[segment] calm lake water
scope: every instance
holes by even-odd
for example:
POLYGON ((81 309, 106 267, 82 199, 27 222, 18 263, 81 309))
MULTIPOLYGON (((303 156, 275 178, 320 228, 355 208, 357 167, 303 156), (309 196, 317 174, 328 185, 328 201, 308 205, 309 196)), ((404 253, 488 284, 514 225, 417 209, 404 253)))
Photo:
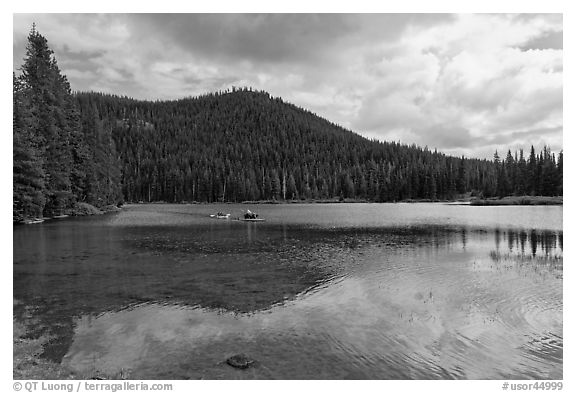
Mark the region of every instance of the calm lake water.
POLYGON ((563 379, 563 239, 561 206, 510 206, 480 207, 443 204, 373 204, 227 205, 129 205, 120 212, 96 217, 53 220, 40 224, 14 227, 14 316, 29 327, 32 335, 48 334, 53 337, 42 355, 82 373, 128 370, 132 378, 157 379, 563 379), (237 216, 248 207, 267 221, 254 223, 208 218, 218 210, 237 216), (252 368, 238 371, 225 363, 226 358, 242 352, 257 361, 252 368))

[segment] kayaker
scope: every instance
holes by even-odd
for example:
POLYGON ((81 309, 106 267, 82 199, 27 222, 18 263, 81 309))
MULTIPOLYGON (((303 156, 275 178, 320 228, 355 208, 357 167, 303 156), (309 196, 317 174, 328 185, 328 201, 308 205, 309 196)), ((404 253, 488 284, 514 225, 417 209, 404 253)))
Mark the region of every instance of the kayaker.
POLYGON ((245 219, 253 219, 257 218, 257 215, 249 210, 248 208, 244 216, 245 219))

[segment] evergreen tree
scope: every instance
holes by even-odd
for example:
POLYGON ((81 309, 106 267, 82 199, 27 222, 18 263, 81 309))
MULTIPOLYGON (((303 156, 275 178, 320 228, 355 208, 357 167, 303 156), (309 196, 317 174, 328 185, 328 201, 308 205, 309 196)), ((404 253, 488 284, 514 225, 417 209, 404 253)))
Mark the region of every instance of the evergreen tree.
POLYGON ((526 180, 529 185, 529 193, 534 196, 538 191, 539 186, 538 185, 539 181, 538 176, 537 161, 534 146, 531 146, 530 153, 527 166, 527 174, 528 176, 526 180))
POLYGON ((45 187, 42 155, 41 150, 42 138, 35 138, 33 131, 33 118, 30 113, 29 92, 19 79, 13 75, 13 213, 15 222, 26 217, 42 216, 45 203, 45 187))
POLYGON ((563 195, 563 151, 560 151, 559 156, 558 154, 557 173, 557 185, 556 194, 559 195, 563 195))
POLYGON ((79 111, 77 97, 72 95, 68 80, 60 71, 53 53, 46 39, 33 26, 28 36, 25 59, 18 77, 14 76, 14 202, 15 210, 24 217, 58 214, 71 207, 77 201, 86 201, 99 205, 121 201, 121 165, 115 150, 115 142, 110 132, 104 132, 97 111, 86 114, 79 111))
POLYGON ((64 96, 68 87, 60 73, 55 60, 45 38, 37 32, 34 25, 28 37, 28 43, 21 76, 23 84, 29 89, 31 109, 30 113, 33 118, 34 127, 32 131, 33 135, 41 137, 45 142, 43 154, 45 158, 44 165, 46 187, 45 192, 46 203, 45 210, 52 211, 61 209, 69 205, 72 196, 71 192, 70 169, 72 165, 68 139, 69 126, 65 107, 64 96))
POLYGON ((288 177, 287 184, 287 198, 290 199, 294 199, 298 198, 298 197, 295 180, 293 175, 291 173, 288 177))
POLYGON ((457 189, 458 193, 462 194, 468 189, 467 185, 466 172, 466 161, 464 157, 465 156, 462 156, 459 165, 458 170, 457 189))
POLYGON ((522 149, 520 149, 519 157, 517 165, 517 183, 516 190, 517 194, 522 195, 528 194, 529 184, 528 178, 527 165, 526 161, 524 157, 524 153, 522 149))
POLYGON ((517 173, 516 169, 517 167, 517 163, 512 155, 511 151, 508 150, 504 164, 505 176, 505 186, 503 194, 508 195, 514 194, 516 189, 517 173))
POLYGON ((85 175, 83 169, 86 158, 84 141, 80 130, 75 101, 71 94, 70 87, 66 77, 61 74, 52 51, 48 46, 47 40, 33 27, 28 37, 24 63, 21 68, 20 82, 24 87, 27 97, 27 106, 28 122, 31 126, 30 132, 34 139, 41 142, 41 148, 38 153, 41 157, 44 184, 43 192, 46 202, 43 212, 54 213, 71 206, 77 197, 81 193, 85 175))

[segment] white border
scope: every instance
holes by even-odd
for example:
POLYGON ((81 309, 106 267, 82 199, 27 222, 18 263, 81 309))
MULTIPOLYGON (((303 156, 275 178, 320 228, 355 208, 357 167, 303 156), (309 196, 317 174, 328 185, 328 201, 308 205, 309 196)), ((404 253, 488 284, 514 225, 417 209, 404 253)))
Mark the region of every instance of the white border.
MULTIPOLYGON (((424 13, 447 12, 512 12, 531 13, 540 12, 564 14, 564 107, 568 109, 564 116, 564 150, 568 153, 565 157, 565 235, 568 240, 564 252, 564 283, 569 282, 564 287, 564 392, 574 389, 574 378, 570 370, 574 370, 574 334, 575 330, 573 314, 574 282, 573 251, 570 244, 574 234, 572 220, 575 216, 573 202, 574 186, 569 175, 574 168, 573 159, 574 101, 573 90, 576 85, 574 78, 575 65, 573 55, 574 19, 567 1, 554 0, 540 1, 505 2, 501 0, 486 0, 474 3, 454 0, 379 2, 367 0, 345 1, 325 1, 299 0, 283 1, 257 0, 205 2, 198 3, 169 0, 158 2, 123 2, 111 0, 101 0, 88 4, 77 1, 49 1, 29 0, 2 5, 2 31, 4 54, 13 52, 8 46, 12 40, 12 13, 29 13, 60 12, 64 13, 83 12, 135 13, 142 12, 280 12, 315 13, 412 12, 424 13)), ((260 391, 280 390, 288 392, 326 389, 335 390, 357 389, 378 391, 459 392, 501 392, 502 381, 287 381, 280 382, 260 381, 238 383, 234 381, 164 381, 174 383, 175 392, 188 392, 197 389, 207 390, 260 391)), ((10 131, 11 103, 9 80, 12 64, 5 56, 1 81, 3 126, 1 139, 2 182, 8 190, 0 194, 1 201, 2 249, 6 257, 3 261, 0 310, 3 317, 1 346, 2 360, 0 387, 2 391, 12 391, 12 344, 10 340, 12 307, 12 238, 11 217, 11 193, 8 186, 11 182, 11 157, 12 135, 10 131)))

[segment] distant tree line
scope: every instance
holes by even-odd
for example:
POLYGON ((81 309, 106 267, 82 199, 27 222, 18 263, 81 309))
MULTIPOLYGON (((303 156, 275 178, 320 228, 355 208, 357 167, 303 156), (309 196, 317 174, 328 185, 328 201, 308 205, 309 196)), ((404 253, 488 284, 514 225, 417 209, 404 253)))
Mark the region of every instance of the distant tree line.
POLYGON ((537 155, 532 145, 528 158, 524 157, 523 149, 513 155, 509 149, 505 159, 501 160, 496 150, 494 156, 494 162, 496 169, 496 181, 490 189, 484 190, 485 194, 491 196, 524 195, 535 195, 554 196, 563 195, 563 152, 561 151, 556 159, 555 154, 551 152, 549 147, 546 147, 537 155))
POLYGON ((100 206, 124 201, 224 201, 353 198, 382 202, 410 199, 450 199, 469 192, 486 197, 519 194, 562 195, 562 152, 556 158, 547 147, 537 156, 533 148, 527 160, 522 151, 501 161, 497 154, 494 161, 453 157, 413 145, 369 140, 265 92, 244 88, 173 101, 144 101, 92 92, 72 94, 66 77, 62 75, 46 40, 33 28, 29 35, 26 56, 19 77, 14 76, 14 147, 14 212, 17 217, 53 214, 80 201, 100 206))
POLYGON ((110 128, 122 162, 123 194, 128 201, 223 201, 352 198, 383 202, 411 199, 450 199, 469 192, 486 197, 510 195, 562 195, 562 152, 557 160, 547 147, 537 156, 532 148, 530 158, 524 160, 522 150, 513 157, 510 152, 503 162, 498 157, 493 161, 452 157, 428 149, 391 142, 371 141, 327 121, 310 112, 251 89, 235 89, 177 101, 152 102, 94 93, 76 93, 81 116, 96 117, 110 128))

